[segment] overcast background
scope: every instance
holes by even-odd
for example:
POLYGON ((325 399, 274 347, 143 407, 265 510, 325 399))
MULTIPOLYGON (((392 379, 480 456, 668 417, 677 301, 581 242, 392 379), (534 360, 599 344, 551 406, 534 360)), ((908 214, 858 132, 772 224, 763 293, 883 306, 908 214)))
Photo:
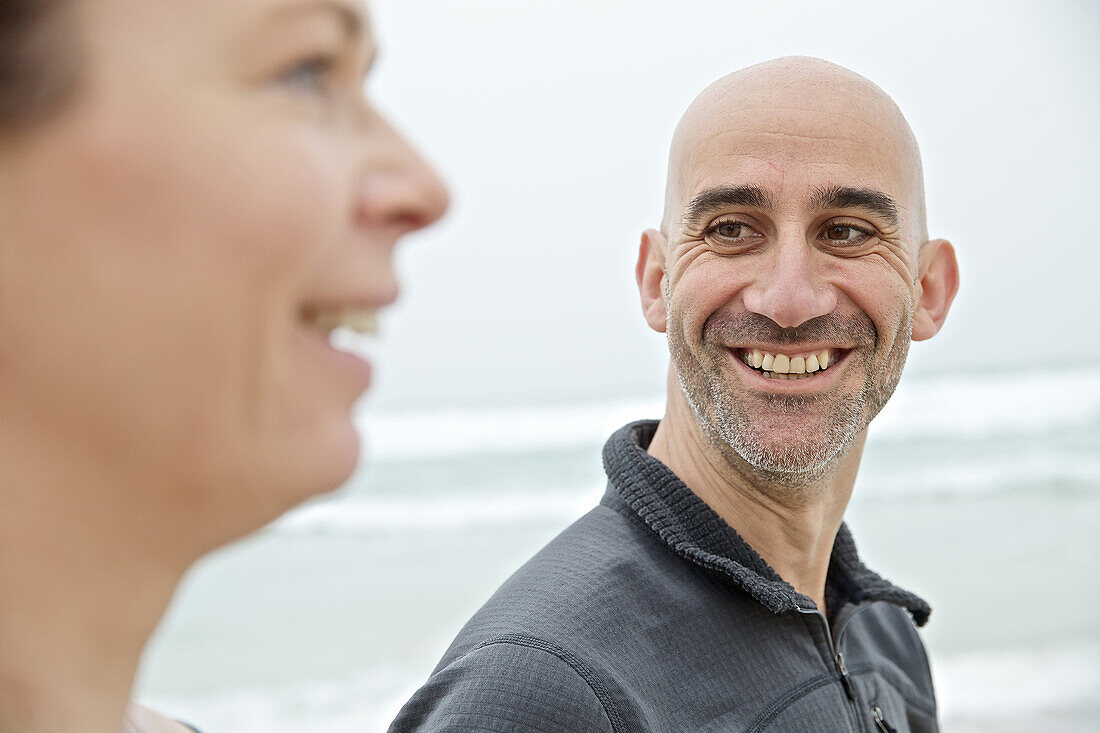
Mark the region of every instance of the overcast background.
POLYGON ((387 318, 373 405, 379 410, 653 395, 663 389, 665 351, 662 337, 647 331, 638 309, 632 269, 640 232, 660 219, 667 148, 676 120, 699 90, 730 70, 785 54, 816 55, 862 72, 896 99, 915 131, 924 155, 931 236, 946 236, 958 247, 963 285, 946 327, 936 339, 912 350, 911 372, 1053 364, 1064 370, 1100 357, 1096 328, 1098 157, 1100 121, 1100 2, 782 2, 589 0, 373 0, 372 7, 382 52, 370 92, 440 170, 453 189, 453 207, 443 224, 410 240, 399 257, 405 286, 401 302, 387 318))

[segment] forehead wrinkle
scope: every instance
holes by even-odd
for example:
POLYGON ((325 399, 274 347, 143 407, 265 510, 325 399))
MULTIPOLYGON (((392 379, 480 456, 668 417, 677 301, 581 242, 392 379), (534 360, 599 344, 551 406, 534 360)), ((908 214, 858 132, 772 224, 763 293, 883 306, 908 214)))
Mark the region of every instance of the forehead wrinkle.
POLYGON ((862 142, 860 137, 853 135, 845 135, 824 133, 822 134, 808 134, 777 130, 752 130, 750 131, 742 131, 735 134, 748 135, 757 135, 767 137, 780 137, 800 140, 819 141, 835 141, 857 143, 862 142))
POLYGON ((821 106, 813 107, 781 106, 769 104, 752 110, 741 109, 736 112, 730 112, 725 115, 727 118, 739 115, 749 115, 751 120, 755 121, 761 114, 776 113, 806 113, 813 115, 815 119, 828 118, 835 120, 843 126, 848 126, 854 123, 859 125, 876 135, 884 133, 880 118, 872 121, 863 116, 849 112, 838 112, 821 106))
MULTIPOLYGON (((863 136, 851 131, 835 128, 796 131, 780 129, 762 129, 758 120, 746 120, 741 124, 730 126, 728 122, 699 130, 696 134, 698 141, 682 150, 683 168, 697 168, 702 163, 720 157, 748 157, 767 162, 775 157, 791 159, 800 148, 790 147, 773 148, 777 144, 788 143, 792 146, 802 143, 833 143, 842 146, 847 150, 865 149, 870 145, 881 147, 880 142, 869 136, 863 136), (769 146, 766 151, 759 149, 762 144, 769 146)), ((828 148, 814 150, 815 157, 836 153, 828 148)), ((836 162, 827 159, 804 161, 809 163, 836 162)), ((852 157, 847 157, 840 162, 848 165, 852 163, 852 157)))

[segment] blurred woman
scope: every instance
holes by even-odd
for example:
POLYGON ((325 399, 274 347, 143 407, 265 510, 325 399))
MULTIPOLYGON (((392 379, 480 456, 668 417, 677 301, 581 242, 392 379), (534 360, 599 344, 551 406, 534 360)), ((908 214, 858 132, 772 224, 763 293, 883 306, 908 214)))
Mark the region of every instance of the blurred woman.
POLYGON ((364 98, 363 83, 376 51, 367 16, 355 0, 0 0, 0 731, 119 733, 140 654, 185 570, 201 555, 268 523, 293 505, 342 484, 356 465, 359 443, 349 411, 370 381, 370 364, 329 344, 329 332, 340 326, 370 332, 376 313, 397 297, 391 256, 400 237, 441 217, 448 199, 440 181, 364 98))

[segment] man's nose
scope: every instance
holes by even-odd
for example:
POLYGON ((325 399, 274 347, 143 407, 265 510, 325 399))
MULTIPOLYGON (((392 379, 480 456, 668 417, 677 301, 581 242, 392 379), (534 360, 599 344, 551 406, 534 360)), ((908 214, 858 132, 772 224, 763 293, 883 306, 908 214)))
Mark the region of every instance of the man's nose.
POLYGON ((804 235, 785 236, 773 245, 767 259, 761 264, 764 269, 745 291, 743 297, 746 308, 767 317, 782 328, 794 328, 812 319, 832 312, 837 304, 837 294, 833 287, 822 281, 815 258, 816 251, 805 239, 804 235))
POLYGON ((449 205, 449 195, 445 186, 434 171, 407 142, 384 120, 378 117, 367 144, 368 152, 362 169, 357 201, 357 216, 360 224, 369 228, 382 228, 398 235, 428 226, 442 217, 449 205))

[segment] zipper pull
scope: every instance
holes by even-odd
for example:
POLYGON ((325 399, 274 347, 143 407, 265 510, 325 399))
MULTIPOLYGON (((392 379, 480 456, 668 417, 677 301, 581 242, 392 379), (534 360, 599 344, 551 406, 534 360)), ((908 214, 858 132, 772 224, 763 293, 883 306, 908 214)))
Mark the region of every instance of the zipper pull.
POLYGON ((882 733, 897 733, 897 730, 890 725, 884 718, 881 708, 874 704, 871 709, 876 724, 882 733))
POLYGON ((834 655, 834 660, 836 668, 841 676, 841 681, 850 700, 855 702, 857 699, 853 683, 848 675, 843 656, 841 652, 836 651, 834 655))

